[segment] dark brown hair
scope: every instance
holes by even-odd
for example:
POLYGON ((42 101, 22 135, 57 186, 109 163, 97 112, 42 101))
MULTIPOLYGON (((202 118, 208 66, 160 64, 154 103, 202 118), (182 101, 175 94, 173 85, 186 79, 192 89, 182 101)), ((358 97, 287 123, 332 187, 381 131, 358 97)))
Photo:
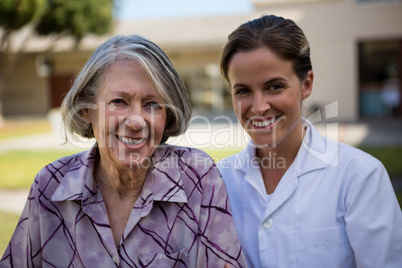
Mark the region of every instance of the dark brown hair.
POLYGON ((232 59, 235 54, 241 52, 247 52, 255 50, 259 48, 268 48, 272 50, 282 59, 292 62, 293 70, 301 81, 306 78, 308 71, 312 70, 312 66, 310 58, 310 48, 309 43, 303 31, 298 27, 294 21, 273 15, 266 15, 259 18, 247 22, 241 25, 228 36, 228 40, 223 50, 220 61, 220 67, 222 76, 229 82, 228 76, 229 66, 232 59))

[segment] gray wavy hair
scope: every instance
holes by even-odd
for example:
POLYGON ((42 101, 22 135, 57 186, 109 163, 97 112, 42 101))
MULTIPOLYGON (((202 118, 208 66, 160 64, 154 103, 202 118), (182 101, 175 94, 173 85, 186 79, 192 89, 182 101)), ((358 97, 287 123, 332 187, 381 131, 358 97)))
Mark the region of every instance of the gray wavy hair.
POLYGON ((119 35, 108 40, 96 49, 77 76, 70 90, 64 99, 61 106, 61 111, 64 124, 66 142, 68 138, 68 134, 80 136, 86 138, 94 138, 92 127, 82 116, 83 109, 91 109, 95 105, 98 94, 105 80, 105 75, 110 67, 120 61, 134 62, 140 65, 147 74, 157 93, 164 103, 166 108, 166 125, 161 142, 165 142, 169 137, 179 135, 185 132, 189 124, 192 112, 190 103, 187 91, 183 82, 167 56, 161 48, 154 43, 141 36, 137 35, 125 36, 119 35))

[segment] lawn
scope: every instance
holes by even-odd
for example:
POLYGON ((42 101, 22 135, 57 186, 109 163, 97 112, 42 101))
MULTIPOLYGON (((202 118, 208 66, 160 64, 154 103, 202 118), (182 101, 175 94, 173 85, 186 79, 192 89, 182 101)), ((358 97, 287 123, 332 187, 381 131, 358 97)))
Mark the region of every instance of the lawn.
POLYGON ((19 189, 30 188, 35 176, 40 169, 49 163, 64 156, 79 152, 79 150, 75 151, 69 151, 52 150, 48 151, 11 151, 0 154, 0 189, 19 189))
POLYGON ((387 171, 391 178, 396 177, 402 178, 402 167, 401 163, 402 151, 402 146, 388 147, 369 147, 365 146, 367 147, 361 147, 362 150, 372 155, 378 159, 383 163, 387 170, 387 171))
POLYGON ((19 218, 19 216, 13 214, 7 213, 0 211, 0 259, 5 250, 16 226, 19 218))

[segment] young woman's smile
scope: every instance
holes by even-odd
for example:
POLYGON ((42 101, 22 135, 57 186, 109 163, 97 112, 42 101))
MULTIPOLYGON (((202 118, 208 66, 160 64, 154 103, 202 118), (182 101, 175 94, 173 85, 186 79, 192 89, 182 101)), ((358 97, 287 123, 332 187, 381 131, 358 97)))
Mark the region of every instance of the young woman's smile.
POLYGON ((234 55, 229 65, 228 77, 230 82, 233 102, 235 112, 240 122, 252 139, 256 145, 264 147, 275 147, 285 140, 289 137, 296 138, 301 141, 302 122, 301 121, 301 101, 308 97, 311 92, 312 73, 310 73, 305 80, 301 81, 294 72, 291 62, 283 60, 276 55, 273 51, 267 48, 261 48, 248 52, 240 52, 234 55))

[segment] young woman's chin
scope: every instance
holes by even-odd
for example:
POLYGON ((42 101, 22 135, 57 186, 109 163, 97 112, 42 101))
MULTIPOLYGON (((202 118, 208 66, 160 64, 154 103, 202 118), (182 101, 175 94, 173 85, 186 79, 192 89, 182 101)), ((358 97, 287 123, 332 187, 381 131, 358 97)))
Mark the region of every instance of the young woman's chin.
POLYGON ((282 141, 275 138, 261 137, 251 136, 251 138, 257 148, 273 148, 277 147, 280 143, 282 141))

